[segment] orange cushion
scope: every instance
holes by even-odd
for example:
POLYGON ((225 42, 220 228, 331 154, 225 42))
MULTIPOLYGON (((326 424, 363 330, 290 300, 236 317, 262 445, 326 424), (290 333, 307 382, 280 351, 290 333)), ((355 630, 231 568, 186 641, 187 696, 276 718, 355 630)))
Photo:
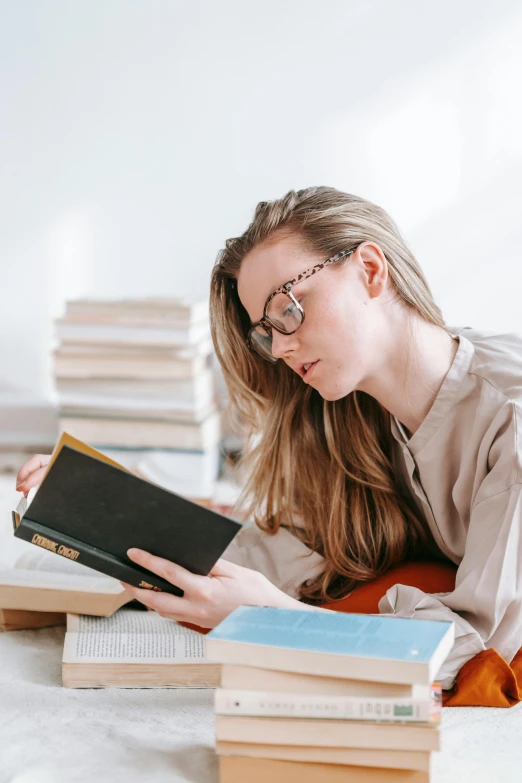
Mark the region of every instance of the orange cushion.
POLYGON ((450 563, 425 561, 404 563, 392 569, 374 580, 355 589, 350 595, 340 600, 322 606, 336 611, 355 613, 379 613, 378 603, 388 590, 396 584, 400 584, 417 587, 425 593, 446 592, 453 592, 455 585, 456 566, 450 563))

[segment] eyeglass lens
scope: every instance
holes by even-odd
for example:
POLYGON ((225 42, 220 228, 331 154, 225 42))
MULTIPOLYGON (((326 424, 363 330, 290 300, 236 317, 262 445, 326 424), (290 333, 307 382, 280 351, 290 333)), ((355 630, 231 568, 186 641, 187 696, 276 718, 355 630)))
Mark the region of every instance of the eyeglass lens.
MULTIPOLYGON (((275 325, 281 332, 291 334, 301 325, 303 318, 302 313, 296 305, 292 298, 287 293, 279 293, 273 297, 269 304, 267 311, 267 316, 271 323, 275 325)), ((272 336, 262 325, 258 325, 251 333, 251 339, 256 349, 261 355, 273 360, 272 347, 272 336)))

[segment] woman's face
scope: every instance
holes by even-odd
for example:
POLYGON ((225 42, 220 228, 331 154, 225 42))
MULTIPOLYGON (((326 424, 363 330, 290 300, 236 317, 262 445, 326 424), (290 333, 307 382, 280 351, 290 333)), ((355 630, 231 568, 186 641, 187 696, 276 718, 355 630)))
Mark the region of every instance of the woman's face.
MULTIPOLYGON (((327 400, 336 400, 365 385, 365 380, 378 368, 379 350, 379 335, 383 335, 384 317, 382 306, 387 279, 387 262, 380 248, 373 243, 365 242, 346 261, 332 267, 326 267, 292 288, 292 293, 304 309, 305 319, 295 334, 287 335, 272 330, 272 352, 275 357, 281 359, 327 400), (304 364, 314 363, 305 373, 304 364)), ((298 234, 281 234, 272 237, 270 242, 257 246, 244 257, 237 282, 239 297, 253 324, 262 318, 265 301, 273 290, 325 259, 306 247, 298 234)))

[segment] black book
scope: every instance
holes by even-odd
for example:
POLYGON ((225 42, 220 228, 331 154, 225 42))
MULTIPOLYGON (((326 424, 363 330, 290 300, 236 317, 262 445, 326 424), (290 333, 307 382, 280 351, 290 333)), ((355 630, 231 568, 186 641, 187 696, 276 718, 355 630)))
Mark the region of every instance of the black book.
POLYGON ((241 527, 239 523, 135 475, 94 449, 64 433, 55 449, 43 480, 31 503, 27 506, 23 502, 12 516, 15 536, 137 587, 183 595, 182 591, 157 575, 137 565, 126 556, 128 548, 137 547, 178 564, 195 574, 207 575, 241 527))

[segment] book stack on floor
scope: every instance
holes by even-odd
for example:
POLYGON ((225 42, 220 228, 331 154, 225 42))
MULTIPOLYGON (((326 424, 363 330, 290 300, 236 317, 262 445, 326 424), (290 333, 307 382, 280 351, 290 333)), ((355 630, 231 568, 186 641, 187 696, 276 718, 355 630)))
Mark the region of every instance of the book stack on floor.
POLYGON ((146 478, 185 496, 208 501, 212 496, 220 462, 220 414, 216 404, 207 301, 188 301, 165 298, 148 298, 118 301, 78 300, 67 302, 65 316, 56 322, 57 348, 54 354, 55 383, 58 395, 60 428, 99 448, 122 464, 146 478))
POLYGON ((273 783, 356 781, 360 783, 394 782, 427 783, 430 779, 430 754, 440 748, 441 689, 434 678, 453 644, 454 624, 383 616, 348 614, 326 611, 292 610, 243 606, 236 610, 207 636, 207 656, 222 665, 221 686, 216 692, 216 747, 219 758, 221 783, 260 783, 269 780, 273 783))

